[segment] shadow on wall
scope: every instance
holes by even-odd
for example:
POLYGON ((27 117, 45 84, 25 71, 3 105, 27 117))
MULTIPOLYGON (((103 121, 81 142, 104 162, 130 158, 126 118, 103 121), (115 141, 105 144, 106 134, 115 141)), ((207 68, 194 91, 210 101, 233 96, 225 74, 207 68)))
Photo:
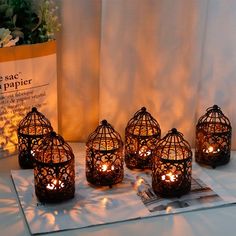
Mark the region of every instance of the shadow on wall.
POLYGON ((176 127, 180 132, 184 133, 186 139, 192 144, 195 133, 195 116, 197 93, 199 78, 192 74, 195 68, 193 62, 194 52, 196 45, 194 38, 195 31, 197 27, 195 27, 199 20, 197 14, 196 9, 193 5, 192 1, 179 1, 174 3, 167 1, 143 1, 139 0, 134 4, 130 1, 124 0, 122 1, 104 1, 103 7, 101 53, 100 103, 100 119, 106 118, 124 137, 124 130, 128 121, 139 108, 146 106, 148 110, 159 122, 162 130, 162 136, 173 127, 176 127))

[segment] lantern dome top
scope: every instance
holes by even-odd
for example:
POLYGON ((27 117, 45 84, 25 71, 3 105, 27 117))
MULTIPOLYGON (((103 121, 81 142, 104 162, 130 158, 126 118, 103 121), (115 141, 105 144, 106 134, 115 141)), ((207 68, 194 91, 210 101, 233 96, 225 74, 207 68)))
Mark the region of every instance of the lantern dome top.
POLYGON ((179 132, 176 128, 172 128, 160 141, 158 141, 156 150, 157 156, 161 158, 161 159, 176 160, 180 160, 187 159, 192 157, 192 153, 191 148, 188 142, 184 139, 183 134, 179 132))
POLYGON ((120 148, 123 144, 120 134, 106 121, 108 120, 102 120, 100 125, 96 128, 96 130, 89 135, 88 140, 86 144, 87 147, 97 150, 103 151, 107 151, 120 148))
POLYGON ((197 128, 201 128, 205 131, 211 133, 218 133, 231 131, 231 125, 229 120, 223 113, 220 107, 216 105, 212 105, 214 106, 210 107, 207 109, 205 114, 199 118, 197 125, 197 128))
POLYGON ((68 162, 75 158, 72 149, 67 142, 65 142, 62 136, 53 131, 48 134, 44 139, 36 151, 35 158, 36 161, 38 162, 52 164, 57 164, 68 162))
POLYGON ((43 114, 38 111, 36 107, 33 107, 31 111, 27 113, 27 115, 21 120, 19 124, 18 131, 20 134, 27 135, 32 135, 39 136, 44 135, 52 131, 53 131, 53 129, 50 122, 43 114))
POLYGON ((155 120, 149 112, 148 113, 146 107, 143 107, 135 113, 133 117, 129 121, 126 128, 126 132, 127 132, 134 135, 141 136, 151 136, 155 135, 160 136, 161 133, 160 126, 156 119, 155 120))

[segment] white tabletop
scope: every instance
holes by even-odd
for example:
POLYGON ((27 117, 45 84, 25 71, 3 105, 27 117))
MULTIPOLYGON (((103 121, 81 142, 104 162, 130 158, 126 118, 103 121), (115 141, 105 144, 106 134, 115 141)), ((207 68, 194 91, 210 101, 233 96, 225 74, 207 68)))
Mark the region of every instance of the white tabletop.
MULTIPOLYGON (((73 236, 77 235, 84 236, 99 236, 110 235, 114 236, 119 235, 143 235, 180 236, 187 235, 189 236, 194 235, 198 236, 203 235, 229 235, 231 232, 232 236, 236 230, 236 205, 229 205, 227 206, 178 214, 161 216, 105 225, 95 226, 88 228, 52 233, 45 235, 57 236, 68 235, 73 236)), ((17 156, 5 158, 0 160, 0 235, 13 236, 25 236, 30 235, 30 233, 18 200, 10 174, 10 169, 19 169, 17 156)), ((236 196, 236 151, 231 152, 231 160, 229 164, 214 169, 201 167, 209 175, 217 182, 225 187, 232 195, 236 196)), ((76 156, 76 153, 81 152, 85 152, 84 144, 70 143, 76 156)), ((78 163, 84 160, 76 160, 78 163)))

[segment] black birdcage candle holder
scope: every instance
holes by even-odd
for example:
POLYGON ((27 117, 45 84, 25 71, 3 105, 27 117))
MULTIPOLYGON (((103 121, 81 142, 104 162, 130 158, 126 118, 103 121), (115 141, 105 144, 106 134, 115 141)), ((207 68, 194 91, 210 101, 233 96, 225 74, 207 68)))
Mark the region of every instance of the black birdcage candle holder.
POLYGON ((53 131, 53 129, 48 119, 34 107, 33 107, 31 111, 20 121, 17 132, 18 138, 18 150, 19 152, 18 159, 20 167, 24 169, 28 169, 33 168, 33 166, 35 151, 41 143, 43 139, 49 132, 53 131))
POLYGON ((158 123, 146 109, 145 106, 138 111, 134 115, 132 119, 130 119, 125 130, 125 162, 127 167, 131 169, 151 169, 152 161, 153 151, 156 147, 156 144, 159 140, 161 136, 161 131, 160 127, 158 123))
POLYGON ((43 141, 36 151, 35 153, 34 174, 35 192, 38 199, 42 202, 59 202, 70 199, 74 197, 75 187, 75 180, 74 159, 74 155, 72 150, 70 146, 66 143, 62 137, 54 132, 51 132, 43 141))
POLYGON ((232 129, 229 119, 224 115, 220 108, 216 104, 212 107, 208 108, 206 114, 201 117, 200 118, 196 126, 196 136, 195 155, 195 159, 198 163, 211 166, 214 168, 219 165, 223 165, 229 162, 230 158, 232 129))
POLYGON ((153 158, 152 177, 152 185, 154 192, 158 195, 165 197, 178 197, 189 192, 191 189, 191 183, 192 161, 192 152, 190 146, 187 141, 183 138, 183 134, 179 132, 174 128, 168 132, 166 136, 161 139, 157 144, 157 147, 153 158))
POLYGON ((86 177, 88 182, 96 186, 111 186, 120 182, 123 180, 124 173, 123 164, 123 143, 121 137, 107 121, 103 120, 93 133, 91 133, 86 144, 86 177))

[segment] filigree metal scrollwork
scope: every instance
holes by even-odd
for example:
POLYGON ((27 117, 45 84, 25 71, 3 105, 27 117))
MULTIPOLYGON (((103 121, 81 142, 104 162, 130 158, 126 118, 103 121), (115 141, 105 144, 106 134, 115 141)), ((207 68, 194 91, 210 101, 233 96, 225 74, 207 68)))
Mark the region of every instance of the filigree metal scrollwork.
POLYGON ((55 132, 50 132, 35 152, 34 178, 35 184, 35 191, 36 195, 41 202, 58 202, 73 198, 75 190, 75 179, 74 160, 74 156, 73 152, 71 148, 64 140, 61 136, 56 134, 55 132))
POLYGON ((212 166, 214 168, 219 165, 223 165, 229 162, 230 158, 232 128, 229 119, 224 115, 220 108, 216 104, 212 107, 208 108, 206 113, 200 118, 196 126, 196 134, 195 157, 197 163, 203 164, 212 166))
POLYGON ((43 139, 49 132, 53 131, 53 129, 48 119, 34 107, 33 106, 32 111, 31 111, 20 121, 17 132, 18 136, 18 145, 19 153, 18 158, 19 164, 22 168, 26 169, 33 168, 33 166, 35 151, 41 143, 43 139))
POLYGON ((118 132, 116 132, 112 126, 105 120, 103 120, 93 133, 91 133, 86 144, 86 175, 87 181, 94 185, 99 186, 111 186, 120 182, 123 180, 124 173, 123 164, 123 143, 120 136, 118 132))
POLYGON ((153 161, 152 176, 152 186, 155 193, 165 197, 169 197, 180 196, 190 191, 191 187, 192 158, 192 154, 190 146, 187 141, 183 138, 183 134, 179 132, 174 128, 169 131, 165 137, 160 140, 157 144, 157 148, 154 153, 153 161))
POLYGON ((125 130, 125 162, 127 167, 131 169, 151 169, 152 161, 153 150, 156 148, 156 144, 160 138, 161 134, 161 130, 159 125, 157 121, 152 117, 150 113, 148 113, 145 106, 135 113, 133 118, 129 121, 125 130))

